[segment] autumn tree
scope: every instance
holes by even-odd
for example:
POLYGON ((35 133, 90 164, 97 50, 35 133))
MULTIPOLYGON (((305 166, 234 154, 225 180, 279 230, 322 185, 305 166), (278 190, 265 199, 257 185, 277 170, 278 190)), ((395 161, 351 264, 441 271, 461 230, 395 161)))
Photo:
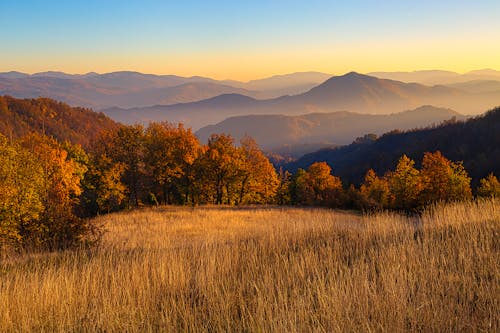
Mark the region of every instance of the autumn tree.
POLYGON ((393 207, 397 209, 410 209, 415 208, 418 204, 418 197, 422 189, 422 184, 419 171, 414 166, 415 162, 405 155, 403 155, 399 160, 394 172, 387 173, 387 176, 391 193, 394 199, 393 203, 393 207))
POLYGON ((331 174, 331 167, 325 162, 315 162, 307 169, 307 180, 313 196, 313 202, 316 204, 332 206, 333 205, 338 206, 341 202, 342 190, 342 184, 340 178, 336 177, 331 174))
POLYGON ((91 216, 96 214, 107 213, 118 210, 121 208, 126 197, 126 187, 121 181, 125 168, 124 164, 119 162, 115 162, 105 154, 93 156, 87 172, 83 181, 83 187, 84 191, 82 197, 82 203, 86 211, 86 214, 91 216))
POLYGON ((60 247, 75 243, 80 237, 88 231, 89 226, 87 222, 77 217, 74 211, 75 206, 79 201, 78 197, 82 191, 80 184, 83 176, 81 171, 83 167, 77 162, 68 157, 68 153, 56 140, 36 134, 31 134, 21 139, 21 145, 33 155, 41 166, 42 174, 41 186, 38 190, 44 208, 39 218, 22 224, 20 230, 21 236, 34 246, 60 247))
POLYGON ((16 143, 8 141, 5 137, 0 134, 0 248, 11 245, 18 245, 24 241, 23 236, 21 231, 21 227, 39 219, 43 212, 44 208, 42 194, 40 190, 43 186, 43 171, 42 166, 33 154, 16 143))
POLYGON ((145 195, 144 144, 144 127, 140 125, 127 126, 123 125, 117 129, 103 132, 95 141, 92 150, 92 154, 96 156, 100 156, 104 155, 109 158, 115 163, 120 163, 124 168, 121 180, 127 189, 128 205, 138 206, 142 203, 142 199, 145 195))
POLYGON ((190 129, 186 129, 181 125, 175 126, 168 123, 151 123, 146 130, 145 139, 145 167, 147 172, 154 182, 155 186, 160 190, 162 203, 174 203, 174 195, 177 203, 187 202, 189 195, 193 192, 194 170, 193 165, 200 151, 200 146, 198 141, 190 129))
POLYGON ((477 191, 478 196, 485 197, 500 197, 500 183, 497 178, 497 177, 492 174, 494 173, 490 173, 487 177, 480 180, 480 185, 477 191))
POLYGON ((292 193, 292 201, 297 204, 312 205, 317 205, 338 206, 343 198, 341 179, 332 175, 330 166, 325 162, 315 162, 307 170, 299 169, 293 178, 292 193))
POLYGON ((221 204, 223 203, 230 204, 235 202, 238 195, 236 191, 238 179, 242 173, 239 167, 240 152, 234 145, 234 140, 231 136, 222 134, 213 134, 209 139, 207 146, 203 154, 197 161, 196 169, 197 171, 198 190, 205 199, 216 204, 221 204))
POLYGON ((276 197, 276 201, 278 205, 288 205, 292 204, 292 197, 291 195, 293 183, 293 177, 291 173, 287 171, 280 168, 278 175, 279 183, 277 190, 276 197))
POLYGON ((391 194, 388 181, 384 178, 379 178, 373 169, 369 169, 365 176, 364 183, 360 187, 360 193, 364 200, 364 204, 367 208, 376 209, 380 209, 387 208, 391 204, 392 200, 391 194))
POLYGON ((253 138, 246 136, 241 141, 240 154, 236 156, 239 160, 235 165, 240 169, 236 173, 236 177, 239 182, 237 204, 246 203, 270 203, 274 198, 279 185, 279 181, 275 169, 266 156, 262 152, 253 138))
POLYGON ((468 199, 472 197, 472 193, 470 185, 471 179, 468 175, 461 162, 452 162, 444 157, 439 151, 432 153, 428 152, 424 154, 422 163, 421 176, 423 189, 420 198, 422 203, 426 204, 439 201, 454 201, 468 199))
POLYGON ((299 168, 292 178, 292 183, 290 187, 290 194, 292 203, 296 205, 310 205, 314 204, 313 188, 312 189, 308 179, 307 171, 301 168, 299 168))

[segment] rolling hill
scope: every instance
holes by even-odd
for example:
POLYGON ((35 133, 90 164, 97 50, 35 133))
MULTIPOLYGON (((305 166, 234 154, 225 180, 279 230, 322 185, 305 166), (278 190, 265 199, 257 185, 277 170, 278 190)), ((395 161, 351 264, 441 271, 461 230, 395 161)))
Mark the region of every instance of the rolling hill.
POLYGON ((440 151, 448 158, 455 161, 463 161, 465 167, 473 178, 473 182, 477 185, 478 180, 491 172, 500 175, 500 106, 481 116, 462 122, 450 122, 440 126, 406 132, 391 132, 382 136, 376 140, 367 140, 334 149, 327 149, 308 154, 293 162, 284 166, 291 171, 295 171, 299 168, 306 168, 311 164, 317 161, 325 161, 331 165, 334 173, 347 182, 359 184, 363 178, 368 169, 373 168, 376 172, 381 173, 394 168, 400 156, 405 154, 419 163, 424 153, 428 151, 440 151))
POLYGON ((286 145, 323 144, 331 144, 344 145, 352 142, 355 138, 368 133, 374 133, 378 135, 394 129, 406 130, 440 123, 453 117, 460 120, 465 119, 465 117, 451 110, 429 106, 424 106, 413 110, 387 115, 379 115, 361 114, 349 112, 315 113, 295 116, 279 115, 251 115, 231 117, 215 125, 210 125, 197 130, 196 135, 205 143, 212 133, 225 133, 230 134, 238 140, 245 135, 249 135, 255 139, 259 145, 265 149, 274 149, 286 145))

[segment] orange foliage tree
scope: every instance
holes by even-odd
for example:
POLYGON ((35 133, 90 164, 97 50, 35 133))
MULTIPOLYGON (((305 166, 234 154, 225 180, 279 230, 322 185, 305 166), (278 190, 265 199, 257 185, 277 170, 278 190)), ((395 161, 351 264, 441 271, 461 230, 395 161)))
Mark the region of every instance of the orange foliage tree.
POLYGON ((470 185, 471 180, 461 162, 452 162, 444 157, 439 151, 432 153, 428 152, 424 154, 422 164, 421 175, 423 189, 420 198, 421 204, 426 204, 439 201, 453 201, 469 199, 473 196, 470 185))
POLYGON ((299 169, 294 178, 293 193, 292 197, 294 202, 299 204, 336 206, 340 205, 343 198, 342 183, 339 177, 331 175, 331 167, 325 162, 314 162, 307 170, 299 169))

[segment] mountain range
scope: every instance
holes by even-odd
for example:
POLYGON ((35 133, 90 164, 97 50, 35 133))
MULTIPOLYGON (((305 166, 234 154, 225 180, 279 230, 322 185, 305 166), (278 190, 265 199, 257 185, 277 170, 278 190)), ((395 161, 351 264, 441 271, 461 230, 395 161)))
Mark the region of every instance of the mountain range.
POLYGON ((450 108, 462 114, 477 114, 482 110, 491 108, 500 103, 500 91, 481 93, 468 92, 457 88, 442 86, 427 86, 415 83, 407 83, 370 76, 352 72, 344 75, 332 77, 324 82, 301 94, 262 100, 239 94, 226 94, 195 102, 127 109, 119 108, 113 108, 102 110, 109 116, 118 121, 126 123, 146 123, 150 121, 159 121, 182 122, 196 130, 209 124, 215 124, 229 117, 245 115, 272 114, 299 115, 309 113, 319 113, 345 111, 374 114, 388 114, 415 108, 424 105, 433 105, 439 107, 450 108))
MULTIPOLYGON (((48 97, 63 101, 75 106, 91 107, 97 110, 114 107, 133 108, 193 102, 218 96, 218 95, 235 93, 259 99, 271 99, 282 96, 302 94, 328 80, 333 75, 319 72, 299 72, 243 82, 232 80, 217 80, 200 76, 186 77, 171 75, 157 75, 126 71, 99 74, 92 72, 84 74, 70 74, 52 71, 29 74, 13 71, 0 73, 0 95, 9 95, 19 98, 27 98, 48 97)), ((454 72, 431 70, 429 71, 401 72, 374 72, 368 74, 371 76, 409 83, 415 82, 426 85, 446 85, 470 93, 498 92, 500 81, 500 72, 492 70, 481 70, 460 74, 454 72)))
POLYGON ((221 81, 197 76, 191 77, 184 77, 172 75, 156 75, 125 71, 102 74, 93 73, 81 74, 68 74, 61 72, 47 72, 28 74, 13 71, 0 74, 0 95, 9 95, 19 98, 28 98, 47 97, 56 99, 72 105, 99 109, 113 107, 121 107, 126 108, 150 106, 160 104, 164 105, 202 100, 223 94, 236 93, 262 99, 303 92, 325 81, 330 75, 322 73, 312 72, 295 73, 246 82, 226 80, 221 81))

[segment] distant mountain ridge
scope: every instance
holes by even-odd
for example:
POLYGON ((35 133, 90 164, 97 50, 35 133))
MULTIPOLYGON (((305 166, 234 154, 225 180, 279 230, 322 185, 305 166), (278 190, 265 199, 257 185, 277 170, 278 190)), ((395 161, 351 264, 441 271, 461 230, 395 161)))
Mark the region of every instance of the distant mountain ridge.
POLYGON ((446 85, 475 80, 493 80, 500 81, 500 71, 489 69, 483 69, 481 70, 476 70, 461 74, 452 71, 434 70, 424 70, 408 72, 373 72, 366 74, 368 75, 405 82, 415 82, 428 85, 446 85))
POLYGON ((238 140, 247 134, 253 137, 259 145, 265 149, 274 149, 285 145, 326 144, 344 145, 350 143, 357 137, 370 133, 379 135, 394 129, 405 130, 437 124, 449 119, 464 120, 466 117, 450 109, 438 108, 430 106, 423 106, 416 109, 387 115, 380 115, 362 114, 344 111, 329 113, 313 113, 295 116, 283 115, 250 115, 231 117, 215 125, 209 125, 198 130, 196 134, 202 142, 206 142, 210 135, 214 133, 225 133, 230 134, 238 140))
POLYGON ((11 95, 18 98, 26 98, 49 97, 74 105, 99 109, 113 107, 121 107, 125 108, 151 106, 160 104, 165 105, 196 101, 229 93, 237 93, 258 98, 264 99, 304 92, 327 79, 330 75, 316 72, 309 72, 295 73, 246 82, 227 80, 216 80, 199 76, 187 77, 172 75, 157 75, 126 71, 99 74, 92 72, 85 74, 70 74, 52 71, 37 73, 31 75, 19 72, 12 71, 0 74, 0 95, 11 95))

